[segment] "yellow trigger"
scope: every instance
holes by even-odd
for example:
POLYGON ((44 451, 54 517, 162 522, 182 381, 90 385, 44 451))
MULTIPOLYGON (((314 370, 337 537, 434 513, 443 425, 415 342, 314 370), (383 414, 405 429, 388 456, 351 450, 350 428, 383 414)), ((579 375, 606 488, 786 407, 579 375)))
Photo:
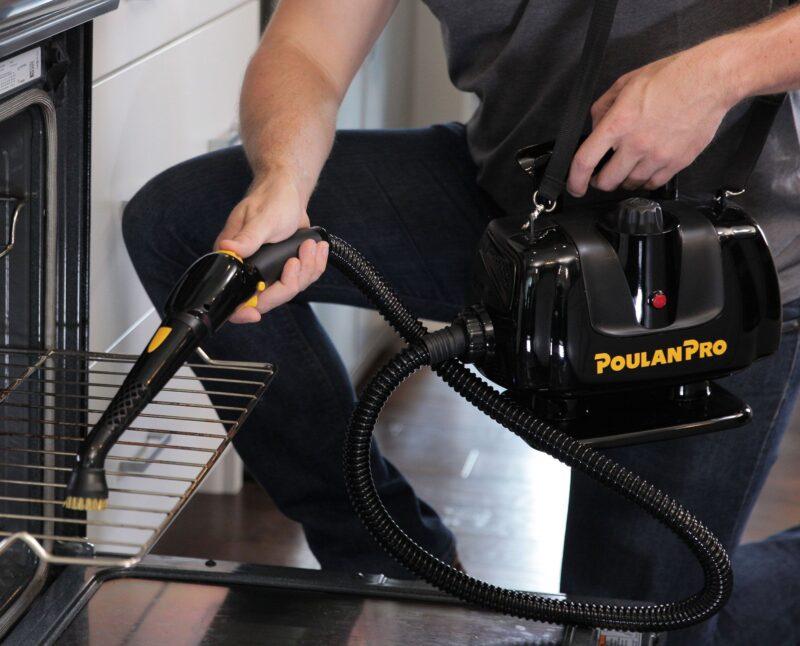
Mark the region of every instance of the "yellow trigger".
POLYGON ((240 307, 257 307, 258 301, 258 295, 266 289, 266 284, 264 281, 260 281, 257 285, 257 292, 247 301, 243 303, 240 307))
POLYGON ((167 327, 161 326, 156 332, 147 348, 147 353, 152 353, 167 339, 169 335, 172 331, 172 327, 167 327))

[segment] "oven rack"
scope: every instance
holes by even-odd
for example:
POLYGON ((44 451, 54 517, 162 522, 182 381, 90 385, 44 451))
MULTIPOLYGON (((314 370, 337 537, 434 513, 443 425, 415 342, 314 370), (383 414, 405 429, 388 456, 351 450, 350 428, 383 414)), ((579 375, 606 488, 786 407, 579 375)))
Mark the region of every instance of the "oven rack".
POLYGON ((0 565, 5 552, 10 556, 24 544, 43 563, 120 567, 132 567, 146 555, 193 495, 259 401, 274 374, 273 366, 266 364, 213 361, 199 350, 200 361, 187 363, 127 429, 107 458, 106 471, 110 493, 108 508, 102 511, 76 512, 64 508, 65 488, 81 441, 101 415, 137 357, 119 354, 50 350, 29 350, 0 347, 0 435, 4 436, 0 456, 0 565))

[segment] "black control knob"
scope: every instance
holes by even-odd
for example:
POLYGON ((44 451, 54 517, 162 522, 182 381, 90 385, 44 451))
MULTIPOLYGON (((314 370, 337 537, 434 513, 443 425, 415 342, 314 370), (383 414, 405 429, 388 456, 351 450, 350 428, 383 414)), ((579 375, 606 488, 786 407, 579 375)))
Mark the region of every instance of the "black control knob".
POLYGON ((663 212, 658 202, 641 197, 632 197, 621 202, 616 211, 610 212, 604 217, 604 225, 611 230, 623 234, 640 235, 659 234, 665 232, 663 212))

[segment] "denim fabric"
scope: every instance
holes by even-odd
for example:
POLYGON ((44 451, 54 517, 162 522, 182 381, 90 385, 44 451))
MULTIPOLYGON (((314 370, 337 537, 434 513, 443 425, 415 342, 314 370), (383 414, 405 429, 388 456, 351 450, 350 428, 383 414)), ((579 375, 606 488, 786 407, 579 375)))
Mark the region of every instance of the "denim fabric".
MULTIPOLYGON (((285 514, 303 524, 310 547, 324 568, 346 571, 378 571, 395 576, 409 576, 374 544, 349 506, 341 470, 342 437, 356 398, 342 363, 307 302, 331 302, 366 306, 364 298, 335 269, 329 269, 321 280, 294 302, 273 311, 258 326, 226 326, 204 348, 216 358, 269 361, 278 365, 277 377, 234 443, 251 472, 285 514)), ((469 155, 462 126, 452 124, 411 131, 340 132, 308 209, 312 221, 349 241, 380 268, 404 300, 420 316, 448 321, 464 303, 475 245, 489 220, 503 213, 475 183, 476 169, 469 155)), ((780 353, 727 380, 728 386, 751 403, 756 417, 747 427, 718 434, 610 451, 615 457, 679 498, 734 548, 775 455, 797 394, 796 333, 785 334, 780 353)), ((604 597, 666 599, 693 591, 700 580, 690 555, 656 523, 593 483, 573 477, 563 579, 564 590, 604 597)), ((172 168, 148 183, 126 207, 124 236, 137 271, 156 306, 162 306, 173 283, 192 261, 209 250, 232 207, 246 191, 252 177, 241 148, 203 156, 172 168)), ((756 642, 727 638, 733 631, 751 632, 760 622, 735 618, 759 616, 767 623, 783 609, 777 601, 761 607, 767 581, 797 585, 798 541, 795 534, 742 549, 735 559, 739 584, 727 611, 691 639, 710 641, 712 633, 726 636, 727 644, 756 642), (781 569, 782 578, 765 568, 770 563, 781 569)), ((444 561, 454 558, 454 539, 433 510, 416 496, 404 477, 374 448, 374 478, 383 500, 403 529, 444 561)), ((770 595, 789 605, 789 596, 772 590, 770 595)))

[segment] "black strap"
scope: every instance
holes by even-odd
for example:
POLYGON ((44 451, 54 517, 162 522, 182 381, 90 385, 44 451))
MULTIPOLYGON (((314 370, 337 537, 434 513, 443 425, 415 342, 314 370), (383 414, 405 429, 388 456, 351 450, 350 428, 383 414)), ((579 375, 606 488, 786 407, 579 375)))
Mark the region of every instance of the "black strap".
MULTIPOLYGON (((757 163, 778 113, 786 99, 787 93, 757 96, 751 104, 745 117, 746 125, 741 141, 724 175, 723 184, 720 188, 720 196, 740 194, 744 192, 750 177, 757 163)), ((779 4, 778 9, 784 9, 797 4, 797 0, 788 0, 779 4)))
POLYGON ((566 105, 562 122, 551 157, 538 190, 538 202, 544 206, 553 205, 564 190, 570 166, 590 108, 595 95, 599 69, 602 63, 614 18, 617 0, 597 0, 593 9, 578 68, 578 78, 572 89, 566 105))
POLYGON ((738 194, 744 191, 762 151, 775 119, 786 98, 786 94, 757 96, 749 108, 745 119, 747 123, 740 143, 724 175, 723 184, 721 191, 730 195, 738 194))
MULTIPOLYGON (((762 152, 776 117, 787 97, 786 93, 757 96, 752 103, 745 118, 747 124, 739 145, 724 175, 723 184, 720 188, 722 194, 734 195, 744 192, 745 188, 762 152)), ((781 8, 786 8, 796 4, 798 0, 787 0, 781 8)))
MULTIPOLYGON (((579 76, 572 88, 566 106, 563 119, 552 154, 545 170, 535 198, 536 203, 548 209, 554 206, 564 189, 572 160, 577 148, 590 107, 595 95, 599 69, 602 63, 614 18, 617 0, 596 0, 592 13, 578 68, 579 76)), ((785 93, 756 97, 749 109, 746 117, 747 123, 743 137, 728 167, 721 190, 730 194, 742 193, 759 158, 774 121, 785 99, 785 93)), ((796 0, 790 0, 787 4, 791 5, 796 0)))

